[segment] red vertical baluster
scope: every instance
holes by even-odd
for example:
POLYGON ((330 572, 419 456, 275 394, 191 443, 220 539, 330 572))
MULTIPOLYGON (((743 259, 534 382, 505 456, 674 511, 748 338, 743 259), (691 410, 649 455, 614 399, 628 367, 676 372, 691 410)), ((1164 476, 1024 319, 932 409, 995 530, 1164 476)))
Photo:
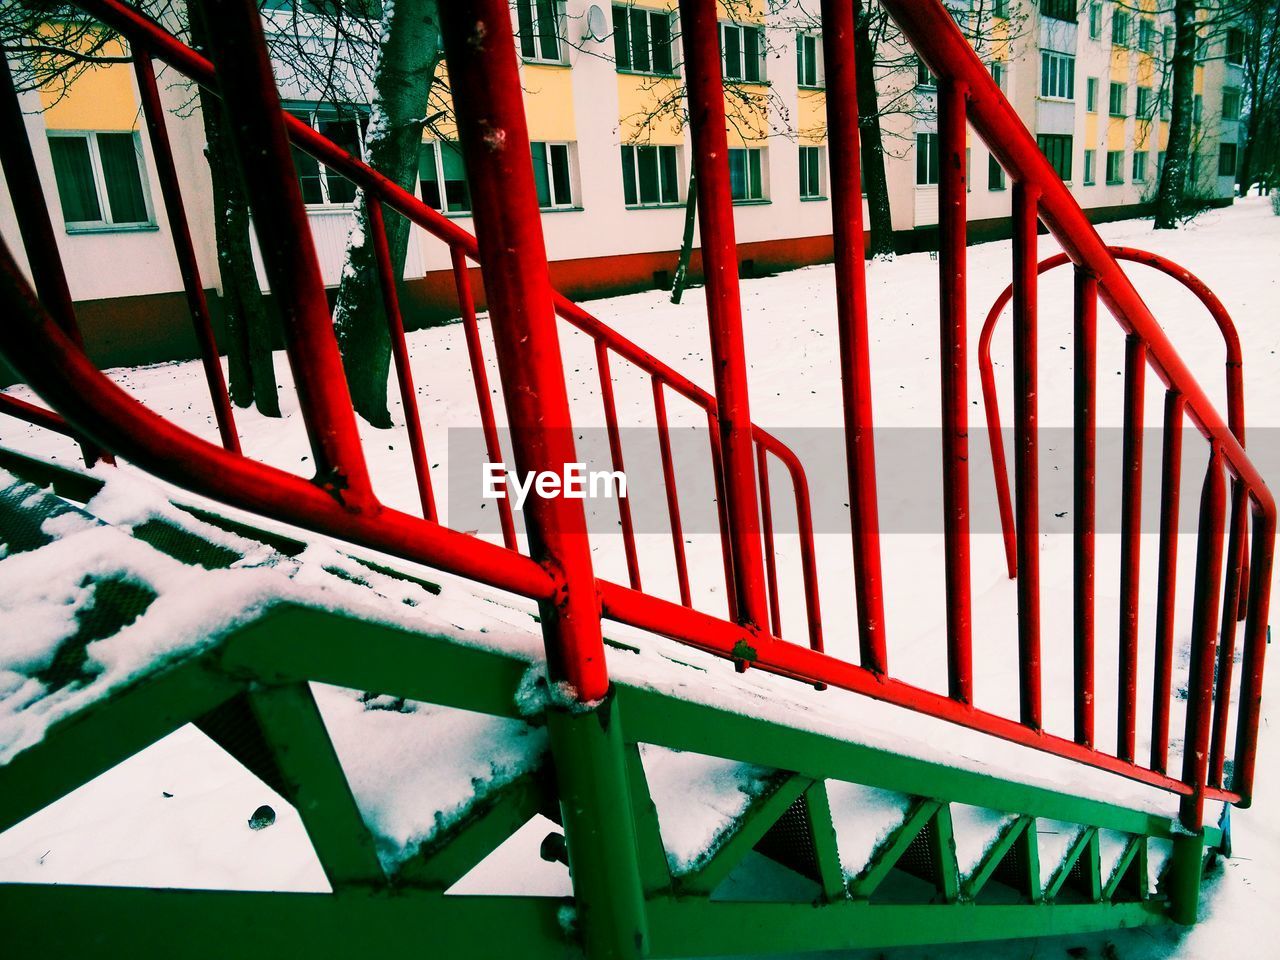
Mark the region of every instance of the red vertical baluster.
POLYGON ((1156 621, 1155 644, 1155 675, 1153 691, 1151 766, 1154 771, 1167 771, 1170 697, 1171 692, 1177 569, 1177 554, 1183 421, 1185 409, 1185 398, 1176 390, 1167 390, 1165 398, 1156 621))
POLYGON ((730 520, 726 503, 723 457, 723 449, 720 437, 719 423, 715 415, 708 410, 707 415, 716 501, 717 515, 726 585, 726 602, 730 619, 738 619, 737 606, 737 594, 733 573, 733 557, 729 531, 730 520))
POLYGON ((196 258, 151 57, 140 48, 133 51, 135 74, 171 235, 216 420, 224 449, 239 453, 240 447, 230 401, 211 322, 209 309, 196 258))
POLYGON ((774 536, 769 482, 767 454, 762 444, 757 443, 757 472, 759 479, 759 491, 761 506, 767 591, 769 603, 771 632, 774 637, 781 637, 781 622, 774 536))
POLYGON ((826 70, 828 141, 833 240, 840 347, 843 404, 861 665, 882 675, 887 669, 872 403, 867 324, 867 295, 856 86, 854 28, 855 5, 841 0, 823 0, 821 7, 826 70))
MULTIPOLYGON (((625 469, 621 439, 617 420, 616 407, 607 346, 603 340, 595 340, 596 356, 613 471, 625 474, 625 469)), ((641 589, 641 580, 629 497, 621 496, 619 491, 615 489, 618 494, 618 508, 630 586, 637 590, 641 589)))
MULTIPOLYGON (((465 255, 457 246, 451 248, 453 273, 480 416, 488 461, 495 464, 503 462, 503 458, 477 320, 476 312, 465 255)), ((511 550, 519 549, 510 499, 496 500, 504 544, 511 550)))
POLYGON ((209 46, 254 217, 263 263, 280 316, 299 403, 317 468, 315 482, 350 509, 365 513, 380 509, 372 491, 310 227, 290 147, 257 5, 243 0, 208 0, 196 8, 207 21, 209 46))
POLYGON ((394 269, 388 242, 381 204, 372 198, 367 198, 368 221, 372 239, 397 379, 406 418, 406 425, 420 503, 426 520, 437 521, 438 515, 430 475, 430 470, 404 329, 394 269))
POLYGON ((1250 567, 1249 603, 1245 622, 1241 682, 1232 781, 1232 789, 1242 796, 1241 805, 1247 806, 1251 803, 1256 762, 1263 671, 1270 630, 1268 619, 1276 530, 1275 504, 1267 490, 1257 491, 1253 520, 1253 537, 1250 567))
POLYGON ((1231 488, 1230 534, 1227 552, 1227 567, 1222 610, 1210 759, 1208 771, 1208 784, 1215 787, 1222 786, 1231 699, 1236 633, 1245 562, 1245 542, 1247 534, 1248 510, 1247 489, 1237 480, 1233 480, 1231 488))
POLYGON ((681 603, 687 607, 692 606, 680 510, 665 401, 663 382, 655 375, 652 382, 656 421, 666 496, 681 603))
MULTIPOLYGON (((522 473, 564 470, 566 463, 578 463, 533 171, 515 43, 507 0, 479 0, 465 5, 441 4, 440 13, 458 132, 467 168, 483 273, 516 466, 522 473)), ((552 570, 561 586, 554 601, 540 604, 550 680, 568 684, 581 704, 600 700, 610 691, 583 502, 569 498, 533 496, 523 510, 534 558, 552 570)), ((581 851, 579 863, 592 862, 590 854, 581 851)))
POLYGON ((732 558, 736 619, 745 626, 764 627, 768 618, 758 508, 756 501, 752 436, 730 180, 725 107, 719 43, 716 0, 680 0, 680 12, 695 175, 713 367, 722 452, 725 505, 732 558))
POLYGON ((968 444, 966 272, 966 87, 945 78, 939 81, 938 101, 940 166, 939 175, 939 256, 942 404, 942 450, 949 685, 949 696, 964 703, 973 703, 972 675, 968 444))
POLYGON ((1181 800, 1180 820, 1185 828, 1194 832, 1202 828, 1205 778, 1209 748, 1211 703, 1219 594, 1221 584, 1222 542, 1225 496, 1222 455, 1215 445, 1211 454, 1200 503, 1191 640, 1191 655, 1185 730, 1182 780, 1193 790, 1181 800))
POLYGON ((1014 394, 1017 536, 1017 585, 1021 721, 1028 726, 1040 730, 1042 722, 1041 705, 1039 547, 1037 318, 1038 306, 1037 243, 1037 188, 1016 181, 1013 188, 1013 340, 1014 394))
POLYGON ((1094 744, 1095 588, 1096 466, 1096 350, 1097 279, 1090 273, 1077 266, 1074 276, 1074 387, 1073 585, 1075 699, 1074 706, 1075 741, 1090 748, 1094 744))
POLYGON ((1120 548, 1119 698, 1117 722, 1117 751, 1120 759, 1132 761, 1135 755, 1138 635, 1138 603, 1139 599, 1144 390, 1146 371, 1146 346, 1139 337, 1130 334, 1126 339, 1125 362, 1123 449, 1122 454, 1122 534, 1120 548))

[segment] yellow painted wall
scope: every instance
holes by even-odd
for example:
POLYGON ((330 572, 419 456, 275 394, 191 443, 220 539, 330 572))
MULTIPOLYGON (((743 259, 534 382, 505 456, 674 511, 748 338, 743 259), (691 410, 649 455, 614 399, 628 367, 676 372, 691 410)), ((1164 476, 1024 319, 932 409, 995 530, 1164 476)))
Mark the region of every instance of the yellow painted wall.
POLYGON ((720 20, 742 23, 764 23, 769 0, 717 0, 717 13, 720 20))
POLYGON ((1126 146, 1126 137, 1125 132, 1126 122, 1124 118, 1109 118, 1107 137, 1107 147, 1108 151, 1124 150, 1126 146))
POLYGON ((826 95, 825 90, 800 90, 798 94, 796 125, 799 141, 802 145, 819 145, 826 142, 827 136, 826 95))
MULTIPOLYGON (((139 115, 139 107, 134 85, 132 70, 128 64, 112 64, 89 68, 76 78, 60 99, 61 87, 41 90, 40 95, 45 108, 44 119, 47 128, 53 130, 90 130, 123 131, 137 129, 139 115)), ((103 47, 102 56, 119 56, 128 54, 122 45, 117 43, 103 47)))
POLYGON ((730 146, 763 146, 769 132, 768 113, 768 85, 739 83, 734 85, 735 93, 726 92, 726 113, 728 120, 728 141, 730 146))
POLYGON ((1088 149, 1096 146, 1098 142, 1098 115, 1092 114, 1086 114, 1085 121, 1085 144, 1088 149))
POLYGON ((1110 79, 1114 82, 1128 82, 1130 70, 1130 54, 1129 49, 1112 46, 1110 79))
POLYGON ((673 145, 681 144, 683 140, 679 117, 682 107, 678 98, 682 82, 676 78, 665 78, 625 74, 618 74, 616 78, 618 91, 620 139, 624 143, 634 142, 673 145))
POLYGON ((531 140, 572 141, 577 139, 573 102, 571 70, 565 66, 526 63, 521 65, 521 80, 524 93, 524 103, 531 140))

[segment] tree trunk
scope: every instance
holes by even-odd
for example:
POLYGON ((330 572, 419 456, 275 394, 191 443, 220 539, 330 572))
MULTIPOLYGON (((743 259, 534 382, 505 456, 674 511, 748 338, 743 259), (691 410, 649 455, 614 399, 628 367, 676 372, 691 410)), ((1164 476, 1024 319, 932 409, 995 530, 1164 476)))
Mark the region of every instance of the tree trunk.
POLYGON ((887 185, 878 99, 874 74, 875 49, 871 37, 871 21, 873 14, 859 2, 855 8, 855 61, 862 184, 867 200, 869 214, 870 254, 874 257, 887 257, 894 253, 890 200, 887 185))
POLYGON ((691 257, 696 216, 697 181, 695 176, 691 173, 689 179, 687 191, 685 219, 681 246, 674 278, 671 299, 672 304, 679 304, 687 284, 687 277, 691 257))
POLYGON ((1165 161, 1159 182, 1154 229, 1172 229, 1177 227, 1183 211, 1186 192, 1192 131, 1196 34, 1196 0, 1174 0, 1175 34, 1173 62, 1172 109, 1165 161))
POLYGON ((225 342, 229 363, 229 394, 236 405, 247 408, 252 402, 264 416, 279 417, 280 411, 272 357, 271 330, 252 255, 249 208, 239 169, 232 158, 230 137, 225 128, 225 115, 218 99, 202 88, 200 101, 207 146, 206 153, 211 178, 215 233, 225 326, 225 342))
MULTIPOLYGON (((386 4, 383 23, 383 41, 374 78, 374 101, 365 143, 369 165, 406 190, 414 192, 424 122, 433 74, 439 59, 439 28, 436 0, 399 0, 386 4)), ((387 406, 390 345, 366 207, 359 202, 334 313, 334 322, 355 409, 370 423, 379 427, 392 426, 387 406)), ((409 221, 387 209, 384 217, 395 277, 402 277, 409 238, 409 221)))

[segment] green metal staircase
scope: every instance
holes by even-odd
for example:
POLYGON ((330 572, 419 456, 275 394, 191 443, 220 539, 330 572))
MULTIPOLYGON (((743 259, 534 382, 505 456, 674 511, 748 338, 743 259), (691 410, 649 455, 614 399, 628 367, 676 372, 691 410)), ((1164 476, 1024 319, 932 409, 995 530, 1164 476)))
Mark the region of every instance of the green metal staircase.
MULTIPOLYGON (((605 711, 575 712, 529 690, 541 668, 520 656, 290 603, 279 603, 188 655, 175 657, 52 725, 44 737, 0 766, 0 830, 8 828, 182 726, 194 723, 297 808, 333 891, 328 894, 174 890, 0 883, 5 941, 13 956, 327 956, 367 950, 423 950, 440 957, 581 956, 580 920, 607 901, 604 917, 632 916, 637 955, 657 957, 748 955, 1049 936, 1192 920, 1204 867, 1224 838, 1216 827, 1188 836, 1171 819, 881 750, 618 681, 605 711), (403 857, 387 861, 351 787, 313 693, 316 682, 547 728, 550 746, 528 770, 500 782, 478 783, 471 802, 403 857), (613 843, 633 844, 640 866, 639 889, 620 874, 608 889, 579 890, 575 898, 458 895, 448 891, 538 813, 559 824, 568 804, 594 811, 584 822, 614 817, 609 796, 630 804, 634 830, 600 829, 596 836, 548 836, 542 858, 567 861, 566 846, 611 862, 613 843), (694 758, 744 770, 735 807, 696 854, 673 851, 669 815, 687 815, 694 799, 657 788, 673 778, 661 765, 694 758), (852 851, 839 825, 861 801, 883 814, 872 841, 852 851), (955 821, 975 817, 991 825, 990 842, 958 856, 955 821), (556 769, 589 761, 599 773, 592 796, 566 788, 556 769)), ((72 512, 97 523, 82 507, 102 485, 97 478, 3 451, 0 468, 25 478, 0 496, 0 535, 10 553, 39 547, 49 518, 72 512)), ((82 683, 85 644, 133 621, 149 600, 137 587, 115 581, 96 584, 92 611, 39 677, 46 687, 82 683)), ((239 558, 172 519, 139 523, 132 535, 187 565, 228 566, 239 558)), ((189 514, 284 554, 300 554, 305 542, 192 510, 189 514)), ((430 580, 413 579, 427 598, 440 591, 430 580)))

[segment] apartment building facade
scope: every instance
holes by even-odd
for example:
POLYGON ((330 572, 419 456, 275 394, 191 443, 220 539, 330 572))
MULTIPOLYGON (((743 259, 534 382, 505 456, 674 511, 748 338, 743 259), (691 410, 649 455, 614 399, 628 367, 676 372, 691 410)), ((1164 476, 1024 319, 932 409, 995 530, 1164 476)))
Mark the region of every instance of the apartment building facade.
MULTIPOLYGON (((532 156, 554 282, 570 296, 585 298, 669 284, 684 229, 691 157, 682 115, 681 49, 675 0, 513 0, 532 156)), ((960 0, 948 4, 1011 101, 1084 207, 1100 219, 1139 215, 1151 199, 1169 130, 1162 110, 1172 26, 1151 0, 1079 2, 1072 0, 960 0)), ((89 70, 62 96, 27 94, 28 129, 91 350, 103 364, 193 356, 180 282, 130 67, 119 63, 89 70)), ((814 23, 799 1, 721 0, 721 46, 729 116, 730 162, 741 268, 746 276, 824 261, 831 256, 822 44, 814 23)), ((901 249, 926 247, 937 220, 937 131, 932 76, 908 51, 886 40, 877 68, 893 229, 901 249)), ((1217 29, 1202 44, 1196 69, 1197 122, 1193 176, 1203 196, 1230 202, 1238 129, 1240 68, 1230 32, 1217 29)), ((187 88, 162 75, 162 92, 171 107, 170 130, 205 284, 216 291, 218 275, 203 127, 187 88)), ((337 285, 353 215, 354 190, 339 175, 300 155, 298 170, 325 281, 337 285)), ((470 196, 444 104, 423 143, 417 188, 422 199, 470 231, 470 196)), ((411 324, 456 314, 448 249, 415 226, 409 244, 404 298, 411 324)), ((356 154, 364 151, 367 110, 325 102, 293 71, 281 69, 281 96, 286 108, 356 154)), ((971 238, 997 237, 1007 226, 1011 203, 1006 179, 980 140, 971 135, 969 149, 971 238)), ((307 21, 313 0, 274 0, 264 14, 268 32, 307 21)), ((13 250, 21 247, 6 189, 0 195, 0 233, 13 250)))

